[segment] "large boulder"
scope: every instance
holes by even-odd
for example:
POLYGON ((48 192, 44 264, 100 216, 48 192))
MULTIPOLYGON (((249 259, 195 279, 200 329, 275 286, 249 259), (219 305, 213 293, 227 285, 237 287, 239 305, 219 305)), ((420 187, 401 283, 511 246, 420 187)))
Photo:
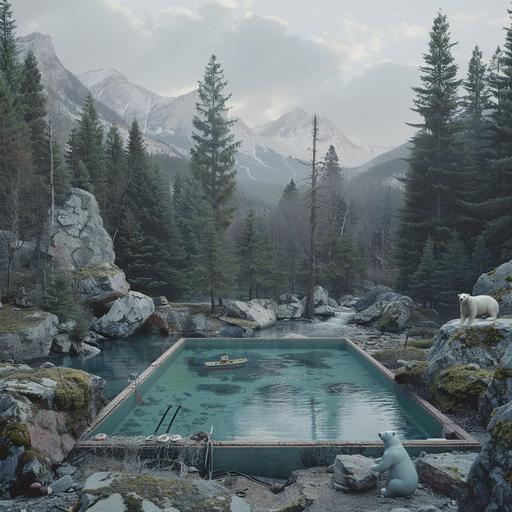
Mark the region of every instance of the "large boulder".
POLYGON ((459 512, 512 512, 512 401, 496 409, 488 426, 489 438, 482 447, 481 451, 471 469, 468 478, 468 495, 459 502, 459 512))
POLYGON ((480 402, 480 416, 482 421, 487 424, 492 414, 495 409, 512 401, 512 344, 507 349, 504 355, 500 361, 494 372, 493 378, 480 402))
POLYGON ((48 252, 61 269, 78 270, 85 266, 109 263, 114 263, 115 256, 112 241, 104 227, 97 202, 93 194, 78 188, 72 188, 63 206, 55 211, 55 229, 48 252))
POLYGON ((304 311, 304 306, 302 302, 295 296, 295 300, 290 300, 289 302, 285 303, 278 304, 276 310, 276 318, 280 320, 285 319, 296 319, 301 318, 304 311))
POLYGON ((51 465, 62 462, 70 452, 76 441, 94 418, 105 403, 102 390, 104 383, 103 379, 78 370, 56 367, 33 370, 22 365, 2 366, 5 371, 0 382, 0 451, 3 455, 0 462, 0 492, 10 491, 14 494, 24 493, 33 482, 46 484, 51 476, 51 465))
POLYGON ((364 296, 354 303, 352 307, 358 311, 362 311, 368 308, 374 304, 381 301, 389 302, 400 297, 400 294, 396 293, 390 288, 386 286, 381 285, 377 285, 368 290, 364 296))
POLYGON ((397 299, 386 304, 383 309, 379 326, 382 331, 398 332, 404 329, 410 320, 416 307, 416 306, 411 298, 407 296, 402 296, 397 299))
POLYGON ((130 286, 127 282, 124 272, 115 265, 111 263, 103 263, 95 265, 88 265, 75 272, 74 279, 76 283, 80 301, 87 303, 106 303, 111 302, 126 295, 130 291, 130 286))
POLYGON ((150 324, 158 331, 169 334, 177 334, 206 336, 214 336, 218 334, 222 328, 222 323, 216 318, 209 315, 210 306, 206 304, 168 304, 164 305, 157 305, 154 312, 149 319, 150 324))
POLYGON ((13 359, 17 361, 27 361, 37 359, 45 358, 49 355, 52 344, 52 339, 58 332, 57 326, 59 321, 56 316, 50 313, 36 309, 22 309, 14 308, 9 305, 5 305, 0 311, 0 360, 13 359))
POLYGON ((223 303, 227 317, 245 320, 254 323, 256 329, 270 327, 276 323, 276 315, 275 310, 277 306, 274 302, 270 301, 263 302, 260 300, 256 299, 248 302, 227 300, 223 303))
POLYGON ((480 276, 477 281, 473 289, 473 295, 491 295, 497 300, 500 306, 500 315, 507 315, 512 314, 512 259, 496 268, 480 276))
POLYGON ((314 289, 314 299, 313 297, 314 306, 328 306, 329 304, 329 298, 327 290, 326 290, 321 286, 317 285, 314 289))
POLYGON ((113 302, 108 312, 98 319, 94 320, 94 330, 107 337, 126 337, 137 331, 146 321, 151 316, 155 309, 153 301, 151 298, 141 293, 131 291, 125 296, 113 302))
POLYGON ((499 319, 492 322, 485 320, 476 321, 470 326, 460 326, 460 320, 453 320, 443 325, 434 338, 432 347, 429 354, 429 361, 426 371, 426 375, 431 381, 438 372, 452 367, 474 363, 481 368, 494 368, 502 358, 507 348, 512 342, 512 319, 499 319))
POLYGON ((164 477, 155 475, 100 472, 90 475, 85 483, 78 507, 74 509, 78 512, 84 512, 88 510, 96 512, 104 511, 121 512, 137 511, 146 512, 175 512, 182 511, 209 512, 213 511, 250 512, 252 507, 242 499, 235 495, 219 482, 200 479, 186 480, 179 480, 171 474, 164 477))

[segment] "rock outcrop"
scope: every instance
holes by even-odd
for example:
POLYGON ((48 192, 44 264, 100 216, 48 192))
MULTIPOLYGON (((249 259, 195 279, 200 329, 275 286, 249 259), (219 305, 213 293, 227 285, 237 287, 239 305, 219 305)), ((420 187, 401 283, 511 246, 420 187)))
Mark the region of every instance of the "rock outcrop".
POLYGON ((471 468, 468 479, 468 495, 459 502, 459 512, 512 512, 512 401, 496 409, 488 426, 490 437, 483 447, 475 462, 471 468))
POLYGON ((114 473, 102 472, 93 474, 86 480, 78 507, 76 512, 84 512, 88 510, 98 512, 103 511, 130 512, 128 511, 164 512, 193 510, 197 512, 251 512, 251 507, 247 503, 218 482, 199 479, 189 480, 182 480, 166 478, 150 475, 134 475, 122 473, 114 473))
POLYGON ((10 491, 14 494, 24 493, 33 482, 48 483, 51 475, 51 465, 62 461, 71 450, 76 440, 96 415, 105 402, 102 392, 104 381, 100 378, 75 369, 53 367, 33 370, 25 365, 1 365, 2 377, 0 384, 0 487, 3 492, 10 491))
POLYGON ((111 263, 103 263, 95 265, 88 265, 75 272, 74 279, 76 283, 80 301, 91 304, 100 303, 104 304, 125 296, 130 291, 130 286, 127 282, 124 272, 115 265, 111 263))
POLYGON ((357 454, 355 455, 340 455, 336 456, 333 469, 334 473, 334 485, 335 489, 347 492, 355 492, 367 490, 376 486, 377 482, 377 475, 370 469, 375 462, 374 459, 357 454))
POLYGON ((5 305, 0 311, 0 360, 6 360, 13 359, 17 361, 28 361, 47 357, 50 352, 53 337, 58 333, 58 320, 56 316, 50 313, 36 309, 20 309, 5 305))
POLYGON ((512 314, 512 260, 504 263, 491 271, 481 275, 478 279, 473 289, 473 295, 491 295, 497 300, 500 306, 500 316, 512 314))
POLYGON ((456 366, 466 365, 472 363, 476 364, 481 368, 494 368, 502 358, 507 348, 512 342, 512 319, 499 319, 492 322, 485 320, 478 320, 470 326, 460 326, 459 320, 454 320, 444 324, 434 338, 432 348, 429 354, 429 360, 426 372, 426 376, 431 380, 441 371, 456 366))
POLYGON ((228 300, 224 301, 224 307, 228 318, 233 318, 245 320, 254 323, 256 329, 259 329, 273 326, 276 321, 276 311, 277 305, 272 301, 255 299, 247 302, 239 301, 232 301, 228 300))
POLYGON ((512 345, 510 345, 502 358, 499 362, 494 372, 493 378, 480 402, 480 417, 483 423, 487 424, 491 417, 493 411, 499 407, 504 405, 512 400, 512 345))
POLYGON ((166 334, 209 336, 220 335, 224 324, 217 319, 209 315, 210 306, 207 304, 167 304, 163 305, 156 305, 154 313, 150 317, 149 321, 153 328, 166 334))
POLYGON ((301 318, 304 311, 304 305, 300 300, 297 295, 291 294, 284 294, 279 297, 279 301, 276 308, 276 317, 278 320, 287 319, 296 319, 301 318))
POLYGON ((56 210, 55 214, 56 224, 48 253, 60 268, 68 270, 78 270, 86 266, 109 263, 114 263, 115 256, 112 241, 104 227, 96 199, 92 193, 76 188, 72 188, 68 197, 62 207, 56 210))
POLYGON ((131 335, 139 329, 153 313, 155 309, 153 301, 151 298, 141 293, 132 291, 125 296, 113 302, 108 312, 104 315, 93 322, 94 330, 107 337, 125 337, 131 335))

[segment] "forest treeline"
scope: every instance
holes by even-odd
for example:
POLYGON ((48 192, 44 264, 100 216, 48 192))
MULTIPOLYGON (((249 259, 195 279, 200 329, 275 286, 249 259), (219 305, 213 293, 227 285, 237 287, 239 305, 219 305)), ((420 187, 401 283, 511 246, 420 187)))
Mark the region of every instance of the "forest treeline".
MULTIPOLYGON (((193 145, 188 163, 162 155, 149 155, 136 119, 127 133, 122 127, 105 125, 98 115, 93 97, 89 94, 64 148, 55 142, 51 101, 46 96, 34 54, 29 51, 22 61, 17 52, 14 16, 8 0, 0 0, 0 231, 8 262, 2 281, 2 294, 8 301, 14 292, 13 269, 22 239, 35 242, 30 267, 45 278, 46 254, 55 226, 55 210, 63 204, 71 186, 90 190, 97 198, 105 226, 114 242, 117 263, 125 272, 133 288, 151 296, 164 295, 174 300, 208 299, 214 305, 221 297, 257 298, 289 293, 305 293, 312 281, 327 288, 334 298, 353 290, 367 275, 373 244, 385 249, 378 257, 389 281, 396 276, 397 287, 429 305, 452 301, 458 291, 468 291, 479 274, 512 257, 512 28, 507 28, 504 48, 498 48, 488 64, 475 46, 465 80, 459 80, 447 18, 441 12, 435 18, 413 107, 421 119, 413 138, 409 172, 403 178, 403 200, 396 234, 381 226, 370 238, 379 239, 365 245, 355 227, 361 225, 362 206, 354 204, 335 148, 331 146, 326 155, 315 155, 315 162, 304 162, 315 178, 287 184, 277 205, 272 207, 236 192, 236 153, 239 146, 231 128, 236 121, 228 117, 230 95, 221 64, 212 56, 199 83, 197 111, 193 121, 193 145), (315 211, 315 230, 311 231, 312 207, 315 211)), ((390 218, 393 212, 386 205, 385 216, 375 222, 390 218)))
POLYGON ((465 80, 458 79, 459 70, 454 58, 452 41, 447 17, 439 12, 434 21, 421 72, 421 84, 415 88, 414 109, 422 120, 415 126, 418 130, 413 138, 409 172, 404 178, 404 194, 397 240, 396 257, 399 287, 429 304, 448 303, 455 300, 457 292, 471 290, 477 276, 512 257, 512 27, 505 28, 505 44, 497 49, 487 64, 478 45, 473 49, 465 80))

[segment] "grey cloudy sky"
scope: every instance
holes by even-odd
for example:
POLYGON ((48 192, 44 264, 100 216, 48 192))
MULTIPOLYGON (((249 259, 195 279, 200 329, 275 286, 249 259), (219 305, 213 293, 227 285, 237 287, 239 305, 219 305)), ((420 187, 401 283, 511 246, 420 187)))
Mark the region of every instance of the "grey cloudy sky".
POLYGON ((194 88, 210 55, 216 53, 224 67, 233 97, 234 111, 252 125, 262 124, 295 107, 299 106, 329 117, 352 138, 361 143, 388 146, 403 143, 411 133, 404 123, 415 119, 410 110, 412 96, 411 87, 417 84, 421 55, 425 50, 432 21, 440 7, 449 16, 453 38, 460 43, 454 48, 463 75, 473 46, 479 43, 487 59, 504 39, 503 27, 509 23, 506 10, 510 3, 506 0, 356 0, 23 0, 12 0, 20 35, 38 31, 51 35, 60 58, 69 69, 76 73, 92 69, 113 67, 127 75, 129 79, 159 93, 172 96, 187 92, 194 88))

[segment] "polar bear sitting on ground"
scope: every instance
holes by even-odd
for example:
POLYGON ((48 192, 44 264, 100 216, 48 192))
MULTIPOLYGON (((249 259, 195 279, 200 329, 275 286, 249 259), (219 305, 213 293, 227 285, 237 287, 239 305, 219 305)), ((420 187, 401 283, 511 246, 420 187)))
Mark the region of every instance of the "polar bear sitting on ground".
POLYGON ((386 487, 381 490, 382 494, 386 497, 402 497, 409 496, 413 494, 418 484, 418 476, 414 465, 405 449, 396 435, 395 431, 385 431, 378 434, 384 445, 384 453, 381 459, 376 459, 376 464, 371 467, 372 471, 381 473, 389 469, 388 481, 386 487))
POLYGON ((472 323, 477 317, 486 316, 490 320, 496 320, 499 310, 499 304, 493 297, 486 295, 471 296, 470 294, 462 293, 458 295, 460 306, 460 325, 463 325, 466 319, 468 319, 468 325, 472 323))

